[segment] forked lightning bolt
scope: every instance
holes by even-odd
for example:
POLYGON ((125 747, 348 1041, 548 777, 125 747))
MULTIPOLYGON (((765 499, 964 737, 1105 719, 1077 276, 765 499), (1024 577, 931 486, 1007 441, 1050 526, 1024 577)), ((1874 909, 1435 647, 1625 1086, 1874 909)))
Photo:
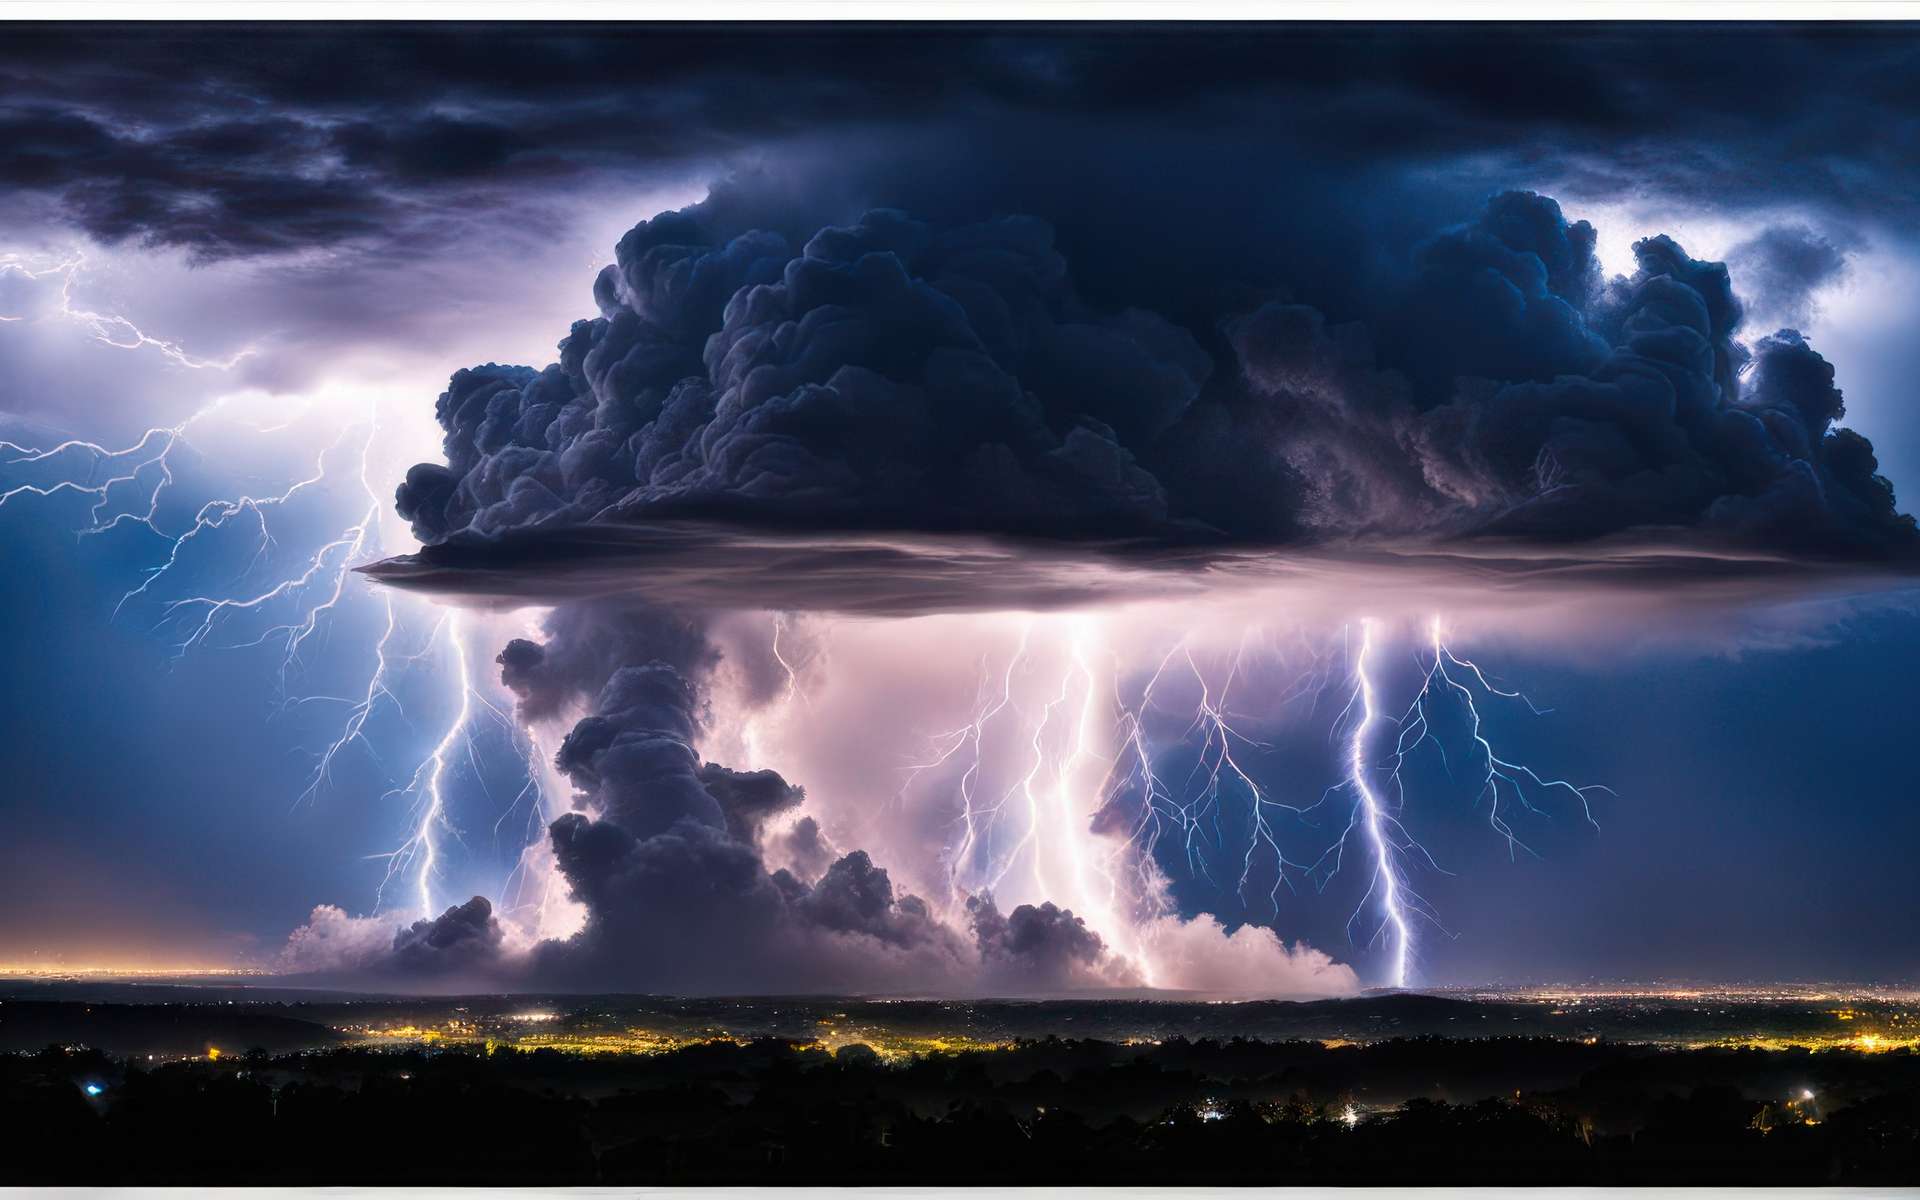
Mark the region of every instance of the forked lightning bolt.
POLYGON ((1597 831, 1588 793, 1613 794, 1605 785, 1576 785, 1565 780, 1544 778, 1529 766, 1501 758, 1483 731, 1482 719, 1469 681, 1488 697, 1522 702, 1534 715, 1545 715, 1525 694, 1496 687, 1476 664, 1455 654, 1444 641, 1442 621, 1436 616, 1429 624, 1431 662, 1414 701, 1400 721, 1401 731, 1394 753, 1394 781, 1399 784, 1399 764, 1410 752, 1429 741, 1439 750, 1451 773, 1458 756, 1446 756, 1445 747, 1433 731, 1432 705, 1449 696, 1462 706, 1470 724, 1468 734, 1480 786, 1478 797, 1487 802, 1489 824, 1505 841, 1511 858, 1519 850, 1534 852, 1516 835, 1508 818, 1514 805, 1530 814, 1551 818, 1529 793, 1561 796, 1578 806, 1580 819, 1597 831))
MULTIPOLYGON (((37 269, 28 266, 24 257, 16 253, 0 254, 0 274, 13 273, 33 281, 55 276, 61 280, 57 315, 78 323, 98 342, 121 349, 132 350, 150 349, 158 352, 174 365, 196 370, 229 371, 256 352, 251 346, 223 359, 211 359, 189 354, 179 343, 149 335, 124 316, 99 312, 79 306, 74 298, 74 289, 80 273, 88 267, 84 253, 76 251, 65 258, 37 269)), ((0 314, 0 322, 18 322, 26 320, 25 316, 0 314)))
POLYGON ((1354 941, 1384 950, 1388 983, 1406 987, 1415 962, 1417 924, 1443 925, 1410 876, 1440 867, 1403 822, 1409 798, 1402 769, 1415 749, 1432 742, 1447 764, 1475 763, 1492 827, 1512 850, 1527 848, 1512 829, 1511 809, 1547 816, 1539 797, 1553 793, 1577 799, 1582 819, 1593 821, 1586 797, 1599 789, 1552 779, 1496 752, 1479 719, 1478 696, 1532 702, 1492 683, 1478 666, 1447 647, 1434 621, 1420 690, 1401 716, 1385 709, 1376 673, 1381 634, 1375 621, 1363 621, 1330 652, 1309 648, 1309 666, 1278 693, 1281 713, 1298 703, 1310 714, 1345 674, 1348 702, 1333 720, 1338 779, 1312 803, 1296 804, 1275 795, 1248 754, 1269 747, 1230 703, 1237 691, 1252 687, 1249 639, 1243 637, 1223 670, 1209 674, 1184 636, 1160 656, 1131 704, 1122 699, 1117 671, 1110 699, 1096 696, 1086 627, 1074 621, 1027 622, 1004 665, 994 670, 983 660, 971 718, 933 737, 933 753, 909 769, 901 796, 951 764, 958 836, 948 855, 950 901, 1001 885, 1017 864, 1026 863, 1042 891, 1086 898, 1094 875, 1107 881, 1109 918, 1121 904, 1113 886, 1125 857, 1137 874, 1135 914, 1154 915, 1164 839, 1179 837, 1178 857, 1191 875, 1211 880, 1206 849, 1225 848, 1223 809, 1244 806, 1232 823, 1246 831, 1231 889, 1244 901, 1257 866, 1269 862, 1275 877, 1266 897, 1277 920, 1282 910, 1281 889, 1304 877, 1320 892, 1355 859, 1365 860, 1367 887, 1348 925, 1354 941), (1151 745, 1148 716, 1159 710, 1161 693, 1179 679, 1199 692, 1183 733, 1151 745), (1138 797, 1121 855, 1105 856, 1088 828, 1090 816, 1127 797, 1138 797), (1273 819, 1287 813, 1304 830, 1335 810, 1342 812, 1333 841, 1296 856, 1273 819), (1035 704, 1022 705, 1023 682, 1037 669, 1036 639, 1062 664, 1035 704), (1466 744, 1449 752, 1434 724, 1441 704, 1459 705, 1467 726, 1466 744), (990 761, 990 731, 1000 722, 1013 722, 1019 764, 990 761), (1161 763, 1175 749, 1193 760, 1179 776, 1169 776, 1161 763), (997 835, 1010 810, 1017 814, 1011 835, 997 835), (1105 778, 1093 779, 1088 763, 1101 764, 1105 778), (1111 737, 1094 732, 1111 719, 1111 737))
MULTIPOLYGON (((394 595, 381 591, 382 618, 365 687, 350 697, 295 691, 303 651, 330 630, 355 566, 379 555, 380 497, 369 476, 378 427, 372 410, 365 421, 348 423, 318 455, 312 471, 273 495, 243 494, 206 501, 179 533, 162 528, 161 503, 175 483, 173 455, 187 445, 191 430, 227 410, 236 395, 217 398, 176 425, 151 429, 121 448, 75 438, 44 449, 0 441, 0 469, 39 474, 39 480, 0 487, 0 505, 70 494, 91 498, 81 536, 100 534, 131 521, 162 539, 162 555, 114 604, 114 620, 157 607, 156 631, 168 630, 176 659, 201 649, 242 649, 271 644, 278 648, 281 711, 328 703, 345 706, 339 733, 317 756, 315 769, 294 803, 315 801, 331 784, 341 754, 356 745, 378 762, 369 726, 390 717, 404 727, 411 724, 394 686, 396 672, 418 666, 441 643, 457 665, 448 700, 454 714, 432 749, 387 797, 413 797, 410 835, 389 859, 377 903, 397 876, 413 870, 413 896, 430 916, 438 839, 446 827, 449 761, 464 738, 471 759, 472 724, 478 712, 500 722, 527 763, 526 783, 500 821, 540 792, 537 754, 510 719, 475 687, 459 625, 441 615, 418 652, 399 654, 408 624, 394 595), (330 483, 343 456, 351 456, 361 500, 351 519, 276 577, 256 580, 278 545, 275 517, 299 498, 330 483), (236 536, 243 539, 244 564, 226 589, 183 593, 172 584, 192 572, 196 555, 236 536), (216 636, 244 621, 239 637, 216 636)), ((75 300, 75 282, 86 264, 80 255, 36 270, 11 255, 0 256, 0 270, 35 279, 60 277, 56 316, 79 323, 95 340, 118 349, 155 351, 173 366, 195 370, 229 371, 252 350, 222 360, 197 357, 173 342, 150 335, 125 318, 84 308, 75 300)), ((269 434, 283 427, 250 426, 256 433, 269 434)))

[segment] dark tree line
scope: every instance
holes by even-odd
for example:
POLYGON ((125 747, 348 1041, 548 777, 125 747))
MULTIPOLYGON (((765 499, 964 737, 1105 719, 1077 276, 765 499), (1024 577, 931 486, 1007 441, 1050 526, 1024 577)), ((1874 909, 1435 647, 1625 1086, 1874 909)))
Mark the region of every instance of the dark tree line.
POLYGON ((0 1180, 9 1184, 1129 1183, 1514 1184, 1697 1183, 1912 1183, 1920 1180, 1920 1055, 1664 1050, 1519 1039, 1474 1042, 1416 1039, 1332 1050, 1314 1043, 1172 1042, 1150 1048, 1048 1039, 1001 1051, 935 1055, 890 1066, 859 1045, 836 1053, 779 1042, 707 1045, 656 1056, 569 1056, 550 1051, 334 1051, 157 1064, 58 1049, 0 1058, 0 1116, 12 1142, 0 1180), (1559 1072, 1561 1086, 1467 1096, 1489 1078, 1559 1072), (1408 1081, 1425 1078, 1427 1094, 1407 1095, 1408 1081), (1785 1079, 1808 1085, 1789 1097, 1785 1079))

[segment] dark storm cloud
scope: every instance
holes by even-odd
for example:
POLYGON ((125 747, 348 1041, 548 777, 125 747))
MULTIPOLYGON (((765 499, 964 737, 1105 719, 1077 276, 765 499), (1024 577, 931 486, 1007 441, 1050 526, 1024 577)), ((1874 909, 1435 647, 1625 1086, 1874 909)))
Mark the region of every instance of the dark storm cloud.
MULTIPOLYGON (((1294 300, 1219 289, 1209 318, 1186 326, 1139 306, 1108 310, 1087 301, 1048 224, 1019 216, 945 227, 885 209, 793 239, 748 222, 799 205, 790 186, 752 176, 732 182, 704 204, 636 226, 594 288, 602 316, 577 323, 546 370, 489 366, 458 373, 438 403, 448 463, 415 466, 397 496, 427 550, 374 571, 389 582, 503 598, 635 590, 671 602, 884 613, 1071 604, 1191 588, 1195 575, 1309 576, 1344 555, 1420 554, 1484 570, 1486 540, 1516 549, 1528 582, 1551 581, 1552 559, 1588 542, 1584 575, 1656 588, 1722 579, 1735 561, 1912 564, 1917 542, 1863 438, 1833 426, 1843 411, 1830 368, 1797 333, 1749 334, 1728 270, 1659 235, 1637 243, 1634 275, 1602 280, 1592 227, 1535 193, 1501 193, 1471 218, 1416 242, 1396 277, 1375 286, 1367 320, 1337 323, 1304 299, 1319 289, 1302 277, 1294 300), (1634 571, 1646 551, 1695 567, 1652 581, 1634 571)), ((1167 278, 1167 294, 1200 295, 1191 271, 1167 278)), ((1129 257, 1138 239, 1107 248, 1106 260, 1129 257)))
POLYGON ((1048 901, 1038 905, 1022 904, 1003 917, 990 893, 968 898, 968 915, 987 973, 994 978, 1025 981, 1028 987, 1068 990, 1098 969, 1106 951, 1103 941, 1082 919, 1048 901))
MULTIPOLYGON (((1034 193, 1081 174, 1093 190, 1111 185, 1096 131, 1116 121, 1135 127, 1149 156, 1123 172, 1136 188, 1171 192, 1170 181, 1216 194, 1217 208, 1231 211, 1249 176, 1359 174, 1358 158, 1445 173, 1470 160, 1524 167, 1540 183, 1582 183, 1582 194, 1724 197, 1736 184, 1751 203, 1798 201, 1851 217, 1911 218, 1914 134, 1881 116, 1913 104, 1915 44, 1901 27, 1384 25, 919 27, 307 25, 265 25, 16 26, 0 54, 0 180, 11 193, 62 198, 67 219, 97 238, 179 246, 211 259, 360 244, 393 253, 451 233, 434 208, 590 181, 658 178, 832 142, 846 148, 880 137, 958 164, 989 143, 1035 159, 1034 193), (1181 174, 1176 147, 1210 135, 1206 174, 1181 174)), ((1068 214, 1016 194, 1009 206, 1063 223, 1068 214)))
POLYGON ((542 372, 494 367, 459 373, 439 404, 450 461, 409 471, 399 503, 425 541, 459 530, 488 535, 537 523, 622 517, 737 517, 802 527, 943 529, 1060 535, 1154 532, 1170 525, 1164 492, 1127 446, 1147 444, 1178 422, 1203 385, 1211 364, 1191 334, 1142 309, 1102 315, 1080 307, 1046 224, 1020 217, 943 231, 884 209, 850 226, 824 228, 796 255, 777 233, 717 230, 700 215, 669 214, 622 239, 618 263, 595 285, 603 316, 574 326, 558 363, 542 372))
POLYGON ((788 830, 772 839, 768 850, 773 861, 786 863, 784 870, 803 882, 816 881, 838 858, 832 844, 813 816, 803 816, 788 830))
POLYGON ((512 639, 497 657, 503 684, 517 696, 522 720, 546 720, 597 696, 619 666, 660 660, 682 673, 699 674, 712 667, 718 654, 697 622, 675 613, 651 608, 641 603, 561 606, 545 618, 546 640, 512 639))
POLYGON ((493 915, 491 905, 485 898, 476 896, 466 903, 450 907, 437 918, 420 920, 396 932, 392 946, 392 963, 399 971, 415 974, 430 974, 489 966, 498 954, 504 933, 493 915))
POLYGON ((1421 414, 1407 426, 1424 476, 1437 492, 1487 515, 1488 532, 1546 539, 1576 539, 1636 529, 1681 528, 1727 543, 1826 558, 1910 557, 1915 547, 1913 519, 1897 513, 1892 492, 1864 438, 1833 425, 1844 412, 1831 367, 1793 330, 1759 338, 1750 348, 1732 340, 1743 314, 1723 264, 1696 262, 1671 240, 1659 236, 1636 244, 1637 273, 1616 282, 1590 312, 1590 327, 1606 332, 1607 354, 1584 370, 1507 384, 1495 390, 1465 385, 1448 404, 1421 414))
POLYGON ((755 842, 770 819, 787 812, 801 804, 805 798, 804 789, 787 783, 779 774, 770 770, 738 771, 708 762, 700 770, 699 779, 720 804, 729 833, 743 841, 755 842))

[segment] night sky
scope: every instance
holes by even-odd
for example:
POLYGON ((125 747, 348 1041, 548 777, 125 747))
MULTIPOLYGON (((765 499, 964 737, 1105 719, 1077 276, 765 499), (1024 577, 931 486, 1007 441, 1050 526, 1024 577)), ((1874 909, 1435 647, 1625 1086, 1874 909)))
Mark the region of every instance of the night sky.
POLYGON ((242 965, 382 986, 963 993, 1156 987, 1309 996, 1402 981, 1417 985, 1604 979, 1915 981, 1920 969, 1911 862, 1920 780, 1910 742, 1920 418, 1911 405, 1920 301, 1920 38, 1906 25, 1286 26, 13 26, 0 42, 0 640, 6 662, 0 965, 242 965))

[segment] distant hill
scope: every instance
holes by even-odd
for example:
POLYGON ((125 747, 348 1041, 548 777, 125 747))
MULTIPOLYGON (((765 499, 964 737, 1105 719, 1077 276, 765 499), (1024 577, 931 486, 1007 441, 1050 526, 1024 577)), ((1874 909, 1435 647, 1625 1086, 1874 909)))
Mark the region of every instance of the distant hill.
POLYGON ((168 1057, 203 1054, 211 1047, 234 1055, 255 1047, 278 1053, 338 1043, 344 1036, 321 1024, 229 1005, 167 1004, 129 1005, 52 1001, 7 1001, 0 1004, 0 1052, 31 1052, 52 1044, 89 1046, 116 1056, 160 1055, 168 1057))

